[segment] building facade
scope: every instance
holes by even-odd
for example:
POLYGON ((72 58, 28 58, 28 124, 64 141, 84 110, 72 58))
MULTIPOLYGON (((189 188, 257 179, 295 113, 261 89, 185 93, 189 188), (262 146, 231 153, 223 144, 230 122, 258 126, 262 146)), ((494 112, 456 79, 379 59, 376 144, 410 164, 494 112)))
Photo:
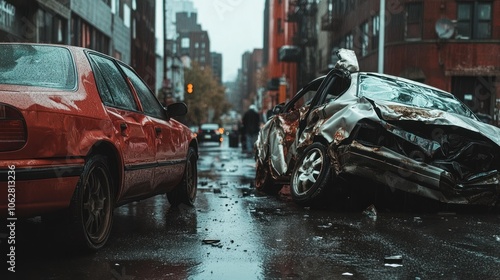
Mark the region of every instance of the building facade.
POLYGON ((69 25, 71 17, 71 9, 68 1, 46 1, 24 0, 0 0, 0 40, 3 42, 33 42, 54 43, 67 44, 70 40, 70 32, 69 25))
POLYGON ((269 78, 268 88, 270 97, 274 104, 281 103, 289 99, 303 86, 316 77, 317 50, 318 40, 317 18, 318 6, 317 1, 305 0, 284 1, 280 0, 266 0, 264 24, 265 28, 264 48, 266 52, 264 56, 264 60, 267 67, 269 78))
POLYGON ((380 13, 380 0, 266 0, 264 26, 264 60, 269 72, 268 98, 275 103, 281 102, 293 95, 306 81, 328 72, 337 61, 336 52, 340 47, 355 50, 362 71, 378 71, 419 81, 450 92, 456 96, 478 114, 488 116, 496 126, 500 125, 500 0, 385 0, 385 9, 380 13), (280 89, 280 78, 286 81, 287 89, 285 96, 280 89), (379 40, 383 43, 383 55, 379 58, 379 40), (385 22, 382 29, 382 14, 385 22), (385 37, 380 40, 381 33, 385 37), (379 67, 379 60, 383 62, 379 67))
MULTIPOLYGON (((422 82, 450 92, 460 99, 476 113, 491 116, 495 125, 500 125, 499 117, 500 97, 500 0, 479 1, 459 0, 386 0, 385 11, 383 72, 422 82)), ((337 48, 346 48, 355 50, 362 71, 378 71, 378 61, 379 37, 381 29, 380 1, 359 0, 355 1, 346 1, 322 0, 325 9, 319 14, 321 30, 328 34, 329 41, 322 46, 328 45, 329 49, 323 48, 322 54, 318 56, 318 65, 327 65, 334 63, 335 57, 331 55, 337 48)))
POLYGON ((177 33, 176 44, 177 54, 182 57, 184 56, 189 57, 192 61, 196 61, 199 65, 203 67, 207 66, 211 67, 211 63, 210 42, 208 32, 202 29, 201 25, 197 23, 197 13, 180 12, 176 14, 177 33))
MULTIPOLYGON (((126 13, 131 13, 131 53, 132 55, 131 66, 135 68, 138 73, 148 85, 152 89, 156 91, 156 50, 155 46, 156 42, 155 31, 155 15, 156 17, 155 9, 156 5, 155 0, 143 0, 139 1, 132 1, 132 9, 126 13)), ((128 9, 128 5, 122 5, 121 7, 128 9)))
POLYGON ((220 53, 216 52, 212 52, 210 53, 211 59, 211 68, 215 79, 221 84, 222 84, 222 80, 223 66, 222 61, 223 55, 220 53))
POLYGON ((297 90, 297 62, 293 61, 282 61, 280 58, 280 48, 294 45, 293 41, 297 30, 296 25, 292 22, 287 21, 289 12, 294 8, 293 1, 275 0, 266 0, 265 5, 264 25, 269 29, 263 33, 268 37, 264 39, 267 62, 265 60, 268 76, 268 86, 267 84, 268 95, 273 105, 283 102, 291 97, 297 90))
POLYGON ((156 61, 155 48, 155 0, 136 1, 132 0, 0 0, 0 41, 7 42, 26 42, 64 44, 79 46, 93 49, 117 58, 134 67, 141 77, 147 82, 151 89, 155 90, 156 61))

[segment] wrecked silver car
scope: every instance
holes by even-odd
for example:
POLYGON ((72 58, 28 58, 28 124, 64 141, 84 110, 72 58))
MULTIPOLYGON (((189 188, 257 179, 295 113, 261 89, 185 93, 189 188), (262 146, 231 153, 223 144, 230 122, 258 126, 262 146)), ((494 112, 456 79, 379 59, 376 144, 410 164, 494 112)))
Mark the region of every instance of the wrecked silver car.
POLYGON ((289 184, 292 197, 300 205, 314 205, 331 189, 339 187, 339 179, 360 178, 372 180, 391 189, 429 198, 444 203, 494 206, 499 203, 500 185, 500 129, 482 122, 461 102, 451 94, 430 86, 394 76, 359 71, 356 58, 352 51, 343 49, 338 53, 340 59, 335 68, 326 75, 312 81, 302 89, 288 102, 274 107, 275 114, 261 130, 256 145, 256 188, 275 195, 284 184, 289 184))

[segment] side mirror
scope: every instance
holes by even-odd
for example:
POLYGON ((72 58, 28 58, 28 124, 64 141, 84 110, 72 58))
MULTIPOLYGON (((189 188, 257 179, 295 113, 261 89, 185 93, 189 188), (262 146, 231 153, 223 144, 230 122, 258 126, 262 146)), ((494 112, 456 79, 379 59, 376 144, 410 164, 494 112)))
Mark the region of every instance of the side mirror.
POLYGON ((185 103, 181 102, 177 102, 175 103, 169 104, 165 109, 169 117, 174 117, 183 116, 187 114, 188 110, 187 111, 187 106, 185 103))

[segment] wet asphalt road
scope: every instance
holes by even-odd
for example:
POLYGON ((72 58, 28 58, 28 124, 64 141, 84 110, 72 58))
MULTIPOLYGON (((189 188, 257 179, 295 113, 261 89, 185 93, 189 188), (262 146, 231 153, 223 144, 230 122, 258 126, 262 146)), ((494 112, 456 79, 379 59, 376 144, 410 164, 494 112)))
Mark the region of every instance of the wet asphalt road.
MULTIPOLYGON (((208 144, 202 146, 200 150, 198 195, 195 208, 184 206, 171 210, 165 196, 160 196, 123 206, 115 210, 113 230, 107 245, 101 250, 92 254, 76 254, 68 251, 52 229, 43 225, 38 217, 17 224, 16 231, 16 273, 8 273, 0 279, 272 279, 500 279, 500 215, 483 211, 460 209, 438 212, 378 209, 375 216, 356 210, 343 211, 310 209, 296 206, 286 194, 272 198, 253 190, 254 162, 250 156, 242 154, 239 148, 229 148, 226 141, 222 147, 208 144)), ((4 227, 0 231, 2 257, 6 257, 6 231, 4 227)))

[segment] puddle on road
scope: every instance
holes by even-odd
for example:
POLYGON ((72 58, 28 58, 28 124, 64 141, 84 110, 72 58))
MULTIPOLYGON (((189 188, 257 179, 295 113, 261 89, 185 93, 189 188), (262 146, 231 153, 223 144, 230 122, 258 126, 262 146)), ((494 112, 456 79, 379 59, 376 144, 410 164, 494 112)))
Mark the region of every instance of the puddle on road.
POLYGON ((192 268, 192 269, 189 273, 190 276, 189 279, 215 279, 219 280, 226 279, 263 279, 263 271, 260 262, 252 262, 244 261, 240 262, 236 261, 231 261, 229 262, 204 262, 192 268))

